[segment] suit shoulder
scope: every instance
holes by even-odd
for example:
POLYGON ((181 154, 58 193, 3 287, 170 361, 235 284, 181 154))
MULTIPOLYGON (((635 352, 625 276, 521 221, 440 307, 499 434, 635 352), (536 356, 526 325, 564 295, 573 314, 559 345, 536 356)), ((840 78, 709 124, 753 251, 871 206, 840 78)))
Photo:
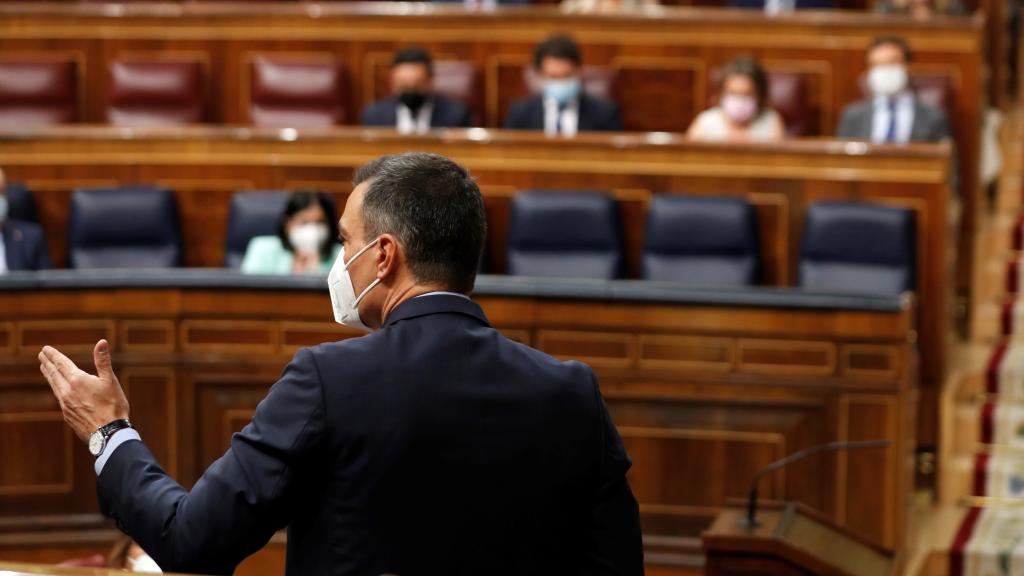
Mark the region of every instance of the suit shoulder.
POLYGON ((365 125, 373 125, 382 124, 386 121, 382 118, 389 114, 390 109, 394 104, 392 99, 383 99, 371 103, 364 108, 361 122, 365 125))
POLYGON ((849 104, 843 109, 842 114, 845 117, 849 116, 852 117, 868 114, 872 111, 872 101, 868 99, 864 99, 849 104))
POLYGON ((44 232, 41 226, 32 222, 10 219, 6 221, 5 225, 10 227, 11 231, 16 231, 21 234, 22 238, 28 241, 35 241, 44 237, 44 232))
POLYGON ((535 369, 552 375, 577 385, 591 385, 594 380, 593 372, 590 366, 577 360, 570 360, 562 361, 546 353, 519 342, 507 338, 501 337, 522 356, 521 360, 527 362, 535 369))
POLYGON ((540 103, 539 97, 535 96, 530 96, 515 101, 511 103, 506 119, 506 124, 516 123, 518 126, 526 122, 530 109, 540 103))

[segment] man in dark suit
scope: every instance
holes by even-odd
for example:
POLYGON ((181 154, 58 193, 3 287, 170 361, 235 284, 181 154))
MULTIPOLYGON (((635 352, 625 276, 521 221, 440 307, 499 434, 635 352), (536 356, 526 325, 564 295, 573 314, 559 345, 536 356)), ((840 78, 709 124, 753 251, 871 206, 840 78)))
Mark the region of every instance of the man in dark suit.
POLYGON ((909 46, 901 37, 885 37, 874 40, 868 50, 868 84, 872 94, 870 98, 849 105, 844 109, 837 131, 839 138, 866 140, 879 143, 936 142, 952 137, 946 113, 941 109, 926 105, 917 98, 909 84, 907 68, 912 56, 909 46))
POLYGON ((94 352, 97 376, 84 373, 59 351, 46 346, 39 354, 42 369, 75 433, 96 453, 100 508, 168 571, 229 574, 242 559, 263 547, 276 531, 288 526, 287 574, 299 576, 326 574, 552 574, 643 574, 637 503, 625 478, 630 462, 589 367, 577 362, 563 362, 501 336, 470 297, 487 227, 480 190, 464 168, 439 155, 413 153, 380 158, 358 171, 340 225, 343 249, 328 279, 335 320, 350 327, 369 327, 373 334, 300 350, 227 451, 188 492, 166 474, 126 421, 130 410, 113 371, 107 341, 98 342, 94 352))
POLYGON ((433 90, 433 62, 429 53, 420 47, 409 47, 395 54, 390 73, 390 84, 393 96, 373 103, 363 111, 362 125, 393 127, 403 133, 424 133, 433 128, 464 128, 473 125, 470 110, 464 103, 448 99, 433 90))
POLYGON ((10 271, 26 271, 42 270, 51 268, 51 263, 43 230, 37 225, 30 222, 12 219, 8 216, 12 212, 7 190, 5 174, 0 169, 0 274, 4 274, 10 271))
POLYGON ((508 129, 527 130, 543 130, 546 134, 571 136, 584 131, 619 131, 623 130, 618 104, 589 95, 582 90, 580 74, 582 63, 579 47, 573 39, 564 35, 555 35, 536 46, 533 65, 542 82, 541 93, 513 103, 503 126, 508 129))

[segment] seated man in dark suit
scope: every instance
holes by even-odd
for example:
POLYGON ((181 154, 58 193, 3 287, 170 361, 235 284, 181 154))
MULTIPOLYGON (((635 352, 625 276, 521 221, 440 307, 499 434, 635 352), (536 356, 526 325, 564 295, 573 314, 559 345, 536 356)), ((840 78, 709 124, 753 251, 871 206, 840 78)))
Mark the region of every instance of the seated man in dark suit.
POLYGON ((261 549, 279 529, 288 528, 287 574, 291 576, 344 575, 502 575, 644 574, 638 505, 625 476, 632 464, 607 410, 591 367, 576 361, 564 362, 502 336, 471 297, 486 233, 484 202, 476 182, 464 168, 439 155, 412 153, 383 157, 358 170, 339 227, 343 247, 327 280, 335 322, 372 333, 299 350, 241 432, 234 435, 226 453, 187 491, 162 469, 129 421, 129 405, 112 368, 109 342, 100 339, 93 351, 97 375, 88 374, 51 346, 40 351, 41 370, 62 406, 65 419, 95 457, 100 508, 166 571, 230 575, 242 559, 261 549))
POLYGON ((912 56, 909 46, 901 37, 883 37, 874 40, 867 52, 869 70, 867 79, 872 96, 868 99, 851 104, 844 109, 837 131, 837 136, 846 139, 868 140, 877 143, 936 142, 952 137, 946 113, 941 109, 926 105, 917 98, 909 84, 907 67, 912 56))
POLYGON ((462 128, 472 126, 470 110, 464 103, 450 100, 433 91, 433 62, 429 53, 420 47, 409 47, 395 54, 390 73, 390 84, 393 96, 373 103, 364 110, 362 122, 366 126, 382 126, 393 127, 403 133, 424 133, 433 128, 462 128))
POLYGON ((50 269, 51 265, 44 233, 38 225, 28 222, 10 219, 7 215, 10 211, 10 205, 6 190, 6 178, 0 169, 0 274, 4 274, 10 271, 37 270, 50 269))
POLYGON ((823 10, 835 8, 832 0, 730 0, 728 5, 734 8, 755 9, 762 10, 768 14, 778 14, 787 13, 799 10, 823 10))
POLYGON ((562 35, 555 35, 536 46, 533 65, 543 82, 542 93, 513 103, 504 124, 506 129, 527 130, 541 130, 550 135, 558 134, 569 136, 585 131, 621 131, 622 125, 618 105, 583 93, 580 75, 582 62, 578 45, 572 38, 562 35))

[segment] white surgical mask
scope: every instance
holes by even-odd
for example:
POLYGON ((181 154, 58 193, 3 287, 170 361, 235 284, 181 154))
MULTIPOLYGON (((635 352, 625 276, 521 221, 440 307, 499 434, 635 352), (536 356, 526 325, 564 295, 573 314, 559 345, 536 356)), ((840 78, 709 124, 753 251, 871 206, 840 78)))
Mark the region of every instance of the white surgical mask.
POLYGON ((879 96, 891 97, 899 93, 907 86, 908 80, 907 69, 901 65, 882 65, 871 68, 868 74, 868 84, 871 91, 874 95, 879 96))
POLYGON ((757 102, 753 97, 728 94, 722 98, 721 104, 723 112, 732 122, 745 125, 755 118, 758 107, 757 102))
POLYGON ((348 269, 353 262, 380 240, 377 238, 365 246, 346 262, 344 245, 340 251, 338 256, 328 275, 328 283, 335 321, 345 326, 366 331, 371 331, 369 327, 364 324, 359 315, 358 306, 369 291, 380 283, 381 279, 377 278, 372 282, 357 296, 348 269))
POLYGON ((296 251, 301 252, 318 252, 326 239, 328 234, 327 226, 323 224, 313 223, 300 224, 302 225, 293 226, 288 235, 289 242, 296 251))
POLYGON ((8 214, 9 206, 7 198, 5 195, 0 195, 0 224, 6 220, 8 214))
POLYGON ((128 569, 132 572, 137 573, 162 573, 161 569, 155 561, 147 554, 144 554, 136 558, 127 558, 128 569))

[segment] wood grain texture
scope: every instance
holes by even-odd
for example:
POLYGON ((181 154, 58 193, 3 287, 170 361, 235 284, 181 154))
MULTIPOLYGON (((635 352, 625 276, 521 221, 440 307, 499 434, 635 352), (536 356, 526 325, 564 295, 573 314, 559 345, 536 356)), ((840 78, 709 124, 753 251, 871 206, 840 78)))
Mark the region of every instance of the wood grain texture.
MULTIPOLYGON (((842 457, 826 455, 810 458, 766 479, 761 487, 766 497, 800 501, 882 545, 900 548, 907 539, 905 509, 910 497, 910 455, 914 446, 912 397, 917 382, 913 319, 909 306, 898 312, 788 309, 521 298, 488 296, 478 299, 496 327, 564 358, 591 359, 612 414, 635 463, 629 477, 639 499, 650 550, 696 538, 728 498, 742 497, 755 470, 782 455, 826 441, 884 438, 893 441, 892 447, 842 457), (860 354, 865 370, 886 357, 885 371, 850 372, 840 360, 860 354), (743 363, 743 350, 765 349, 773 365, 743 363), (683 360, 671 361, 678 349, 683 360)), ((0 313, 18 331, 24 322, 38 329, 70 322, 106 322, 114 334, 130 334, 141 318, 172 332, 180 347, 163 351, 136 348, 114 339, 114 364, 129 393, 134 420, 165 466, 188 487, 227 447, 231 433, 242 427, 295 350, 296 340, 285 335, 305 334, 303 345, 318 337, 341 338, 357 335, 337 328, 327 317, 327 293, 209 289, 126 289, 4 292, 0 313), (199 320, 218 329, 205 333, 202 346, 187 346, 199 320), (261 335, 258 351, 232 344, 241 339, 248 342, 255 327, 261 335)), ((104 529, 89 523, 75 527, 72 518, 96 518, 92 463, 83 446, 64 435, 52 396, 39 375, 31 349, 0 357, 0 428, 9 429, 0 439, 3 454, 32 434, 36 463, 0 475, 0 558, 34 559, 48 532, 62 530, 102 540, 104 529), (70 482, 66 491, 33 490, 70 482)), ((250 574, 267 574, 280 560, 280 542, 252 561, 250 574)), ((81 365, 91 365, 90 352, 82 350, 71 355, 81 365)))

